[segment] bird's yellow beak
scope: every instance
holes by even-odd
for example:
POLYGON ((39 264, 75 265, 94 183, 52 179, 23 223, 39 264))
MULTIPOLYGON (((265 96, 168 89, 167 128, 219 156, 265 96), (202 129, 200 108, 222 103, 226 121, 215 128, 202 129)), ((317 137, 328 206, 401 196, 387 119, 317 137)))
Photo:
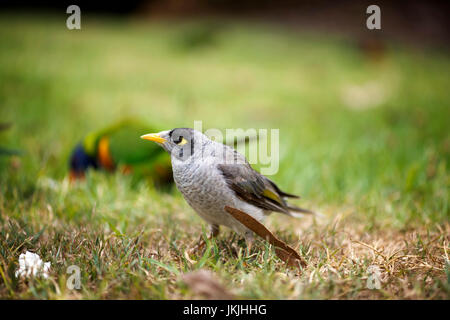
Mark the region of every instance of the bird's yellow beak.
POLYGON ((162 143, 166 142, 166 139, 162 138, 159 134, 155 133, 149 133, 151 134, 146 134, 141 136, 140 138, 143 139, 153 141, 158 143, 162 143))

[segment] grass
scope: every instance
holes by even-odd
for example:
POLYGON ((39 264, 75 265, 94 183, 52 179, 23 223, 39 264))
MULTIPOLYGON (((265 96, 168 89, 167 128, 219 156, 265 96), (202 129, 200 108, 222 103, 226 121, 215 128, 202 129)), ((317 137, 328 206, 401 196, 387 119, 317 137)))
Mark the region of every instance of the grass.
POLYGON ((0 120, 14 123, 10 130, 0 133, 1 146, 22 149, 21 157, 0 157, 0 299, 180 299, 202 297, 183 280, 183 274, 208 268, 228 292, 239 298, 264 299, 450 299, 449 233, 449 159, 450 139, 448 127, 450 97, 448 93, 450 64, 448 52, 404 47, 387 42, 383 59, 374 61, 349 40, 320 34, 294 33, 268 25, 224 22, 213 24, 203 21, 194 23, 152 22, 83 17, 81 32, 66 30, 64 16, 1 14, 0 25, 0 120), (73 145, 88 131, 97 129, 123 117, 139 117, 168 127, 192 127, 194 120, 203 120, 203 128, 280 128, 280 169, 273 179, 287 191, 302 195, 301 205, 321 211, 325 218, 291 219, 275 214, 268 219, 267 227, 299 251, 309 264, 301 273, 284 266, 271 247, 259 240, 247 256, 244 241, 227 230, 203 250, 187 255, 207 227, 176 191, 160 193, 148 182, 133 184, 128 176, 91 172, 84 184, 68 185, 66 161, 73 145), (52 265, 51 278, 23 280, 14 277, 20 252, 34 251, 52 265), (71 290, 66 287, 67 267, 74 264, 81 268, 81 290, 71 290), (377 264, 381 273, 381 290, 367 289, 368 267, 377 264))

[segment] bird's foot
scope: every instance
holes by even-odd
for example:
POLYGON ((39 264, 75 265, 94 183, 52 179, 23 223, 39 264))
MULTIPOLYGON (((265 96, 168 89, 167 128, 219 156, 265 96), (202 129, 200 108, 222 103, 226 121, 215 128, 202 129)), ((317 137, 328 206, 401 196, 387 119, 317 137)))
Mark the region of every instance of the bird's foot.
MULTIPOLYGON (((191 254, 199 251, 203 249, 207 243, 203 237, 201 236, 197 243, 189 252, 191 254)), ((210 240, 218 236, 220 232, 220 229, 218 225, 210 225, 210 233, 207 239, 210 240)))
POLYGON ((190 254, 192 254, 199 251, 205 247, 206 243, 206 242, 203 237, 200 237, 199 239, 193 248, 190 249, 190 254))

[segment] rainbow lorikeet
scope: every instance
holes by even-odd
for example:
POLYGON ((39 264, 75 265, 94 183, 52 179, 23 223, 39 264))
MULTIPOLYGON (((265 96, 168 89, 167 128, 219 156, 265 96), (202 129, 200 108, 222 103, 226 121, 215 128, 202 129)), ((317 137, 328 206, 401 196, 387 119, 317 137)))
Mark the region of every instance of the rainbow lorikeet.
MULTIPOLYGON (((20 155, 22 152, 18 150, 6 148, 0 146, 0 156, 7 156, 20 155)), ((0 131, 4 131, 10 128, 13 125, 10 123, 0 123, 0 131)))
POLYGON ((110 172, 117 170, 126 173, 131 173, 139 177, 149 177, 156 185, 172 184, 172 172, 169 155, 156 145, 147 144, 138 137, 153 128, 149 125, 138 121, 130 120, 125 120, 112 125, 101 130, 90 133, 79 143, 75 147, 72 152, 69 164, 70 170, 70 179, 73 180, 83 178, 87 170, 91 168, 96 170, 101 169, 110 172))

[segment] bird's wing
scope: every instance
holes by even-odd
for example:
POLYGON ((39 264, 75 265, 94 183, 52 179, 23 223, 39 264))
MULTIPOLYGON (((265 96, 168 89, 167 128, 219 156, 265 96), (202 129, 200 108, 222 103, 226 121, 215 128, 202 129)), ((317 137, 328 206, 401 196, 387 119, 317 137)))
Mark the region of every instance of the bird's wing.
POLYGON ((256 171, 247 163, 241 163, 239 164, 219 164, 218 167, 225 179, 228 185, 235 193, 241 199, 265 210, 280 212, 287 214, 289 214, 289 208, 283 197, 285 195, 279 193, 279 188, 271 181, 256 171))
POLYGON ((287 193, 279 189, 279 188, 274 182, 269 179, 265 177, 264 177, 272 186, 277 192, 281 197, 294 198, 298 199, 301 197, 299 196, 287 193))

